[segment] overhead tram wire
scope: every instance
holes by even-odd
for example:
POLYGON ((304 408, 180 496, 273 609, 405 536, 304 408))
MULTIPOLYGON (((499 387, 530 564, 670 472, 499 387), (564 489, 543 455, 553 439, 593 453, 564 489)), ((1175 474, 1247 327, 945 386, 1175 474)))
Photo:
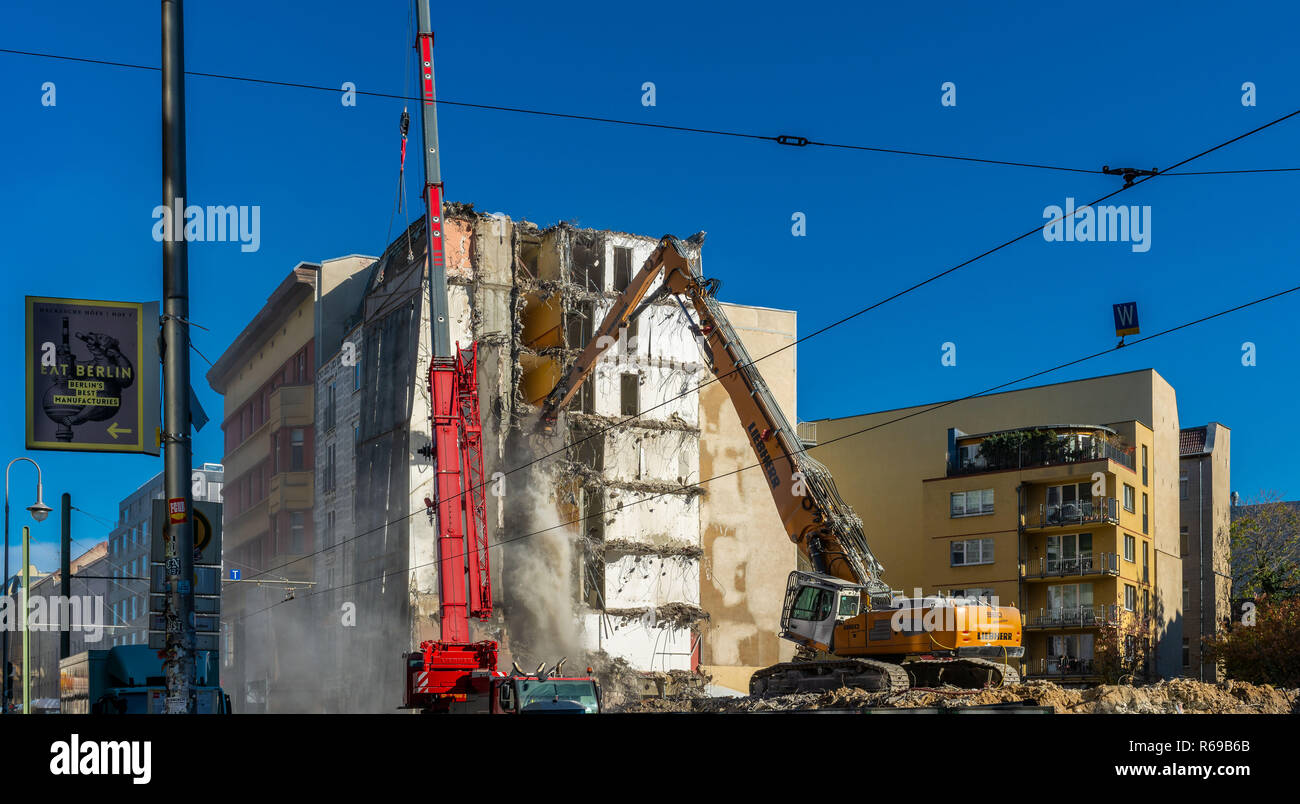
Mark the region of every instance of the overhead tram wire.
MULTIPOLYGON (((962 402, 995 393, 1012 386, 1152 340, 1300 291, 1300 284, 1244 303, 1179 324, 1140 338, 1095 352, 1019 377, 962 397, 927 406, 889 420, 865 427, 797 450, 773 455, 771 459, 776 460, 794 454, 807 453, 830 444, 840 442, 892 424, 962 402)), ((437 560, 394 570, 372 577, 310 592, 307 597, 336 591, 433 566, 440 562, 437 560)), ((603 510, 527 533, 499 540, 489 545, 489 549, 536 536, 560 528, 581 523, 586 518, 612 512, 603 510)), ((691 485, 699 486, 764 466, 759 462, 701 480, 691 485)), ((654 500, 675 492, 665 491, 651 494, 639 500, 623 504, 618 510, 654 500)), ((286 601, 280 602, 240 618, 252 617, 286 601)))
MULTIPOLYGON (((990 159, 961 155, 945 154, 861 145, 822 142, 791 135, 767 135, 755 133, 622 119, 591 115, 558 112, 494 104, 485 104, 437 98, 434 102, 441 105, 654 129, 766 141, 788 146, 845 149, 926 158, 1080 173, 1101 174, 1102 170, 1021 161, 990 159)), ((200 71, 186 71, 185 75, 198 77, 343 94, 342 88, 314 84, 200 71)), ((161 68, 147 65, 42 52, 0 48, 1 53, 134 69, 157 71, 161 68)), ((354 89, 349 91, 355 95, 396 100, 425 102, 421 96, 354 89)))
MULTIPOLYGON (((1132 188, 1163 175, 1163 171, 1157 171, 1153 174, 1143 176, 1078 208, 1072 213, 1037 226, 978 255, 933 275, 853 313, 798 338, 789 343, 751 361, 749 365, 753 365, 856 318, 883 305, 1029 237, 1045 228, 1068 218, 1085 208, 1093 206, 1132 188)), ((684 392, 619 421, 595 429, 584 437, 565 444, 560 448, 501 473, 509 475, 562 453, 570 448, 611 430, 621 427, 648 413, 733 374, 737 369, 713 377, 684 392)), ((1177 162, 1166 170, 1177 168, 1300 114, 1298 109, 1294 111, 1177 162)), ((271 572, 382 529, 406 520, 420 511, 416 511, 344 540, 328 548, 323 548, 265 571, 271 572)), ((487 484, 486 482, 462 491, 457 496, 461 496, 487 484)))

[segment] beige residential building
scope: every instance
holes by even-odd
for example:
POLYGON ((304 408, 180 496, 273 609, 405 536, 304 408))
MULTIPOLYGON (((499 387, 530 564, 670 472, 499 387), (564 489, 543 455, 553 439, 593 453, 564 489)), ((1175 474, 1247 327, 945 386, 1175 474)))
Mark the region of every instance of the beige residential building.
POLYGON ((1213 635, 1231 614, 1230 525, 1231 498, 1230 485, 1230 429, 1216 421, 1203 426, 1182 429, 1180 444, 1181 468, 1179 486, 1181 517, 1180 547, 1184 565, 1183 588, 1184 633, 1183 640, 1183 671, 1186 676, 1205 681, 1219 681, 1218 667, 1202 658, 1202 639, 1213 635))
POLYGON ((991 594, 1023 610, 1027 653, 1023 668, 1029 675, 1066 676, 1082 680, 1095 678, 1093 639, 1112 624, 1128 637, 1123 650, 1141 654, 1142 622, 1149 622, 1154 674, 1173 677, 1181 672, 1183 572, 1179 539, 1179 426, 1175 391, 1155 370, 1148 369, 989 395, 970 399, 806 423, 800 435, 822 444, 811 452, 832 470, 843 497, 862 515, 872 549, 885 568, 885 580, 896 589, 991 594))
POLYGON ((277 697, 276 681, 283 663, 297 660, 292 655, 281 658, 259 646, 275 643, 277 613, 271 608, 285 596, 285 586, 236 582, 229 577, 232 569, 249 581, 274 568, 267 580, 312 578, 312 553, 313 457, 314 306, 319 265, 303 263, 294 268, 271 293, 266 303, 206 374, 210 385, 224 397, 223 563, 225 568, 222 619, 226 635, 221 675, 236 712, 266 712, 268 699, 277 697))

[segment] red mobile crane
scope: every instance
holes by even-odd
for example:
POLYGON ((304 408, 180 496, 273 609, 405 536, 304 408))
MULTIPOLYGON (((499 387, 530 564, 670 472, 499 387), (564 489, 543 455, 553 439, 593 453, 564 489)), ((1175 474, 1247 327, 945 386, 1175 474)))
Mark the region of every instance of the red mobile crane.
MULTIPOLYGON (((435 500, 425 499, 435 518, 440 602, 440 639, 426 641, 404 657, 406 677, 403 708, 435 712, 599 712, 599 689, 590 677, 561 677, 562 660, 549 673, 544 666, 525 674, 515 666, 509 675, 497 669, 498 645, 493 641, 470 642, 469 617, 485 620, 491 616, 492 604, 477 373, 477 343, 463 349, 450 341, 447 286, 443 242, 443 193, 438 146, 431 21, 428 0, 418 0, 418 72, 422 101, 422 127, 424 150, 428 295, 432 336, 432 359, 429 378, 432 436, 431 455, 435 466, 435 500)), ((406 151, 406 119, 404 115, 402 159, 406 151)))

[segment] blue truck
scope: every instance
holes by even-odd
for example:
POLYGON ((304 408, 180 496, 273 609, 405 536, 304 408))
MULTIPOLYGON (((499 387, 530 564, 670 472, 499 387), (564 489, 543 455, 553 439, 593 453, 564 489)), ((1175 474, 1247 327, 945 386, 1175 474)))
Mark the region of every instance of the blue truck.
MULTIPOLYGON (((162 714, 166 712, 167 693, 162 661, 157 651, 145 645, 127 645, 106 649, 85 651, 60 661, 60 711, 64 714, 162 714)), ((195 684, 192 689, 195 699, 195 712, 199 714, 229 714, 231 710, 230 698, 219 686, 215 652, 203 651, 196 654, 195 684)))

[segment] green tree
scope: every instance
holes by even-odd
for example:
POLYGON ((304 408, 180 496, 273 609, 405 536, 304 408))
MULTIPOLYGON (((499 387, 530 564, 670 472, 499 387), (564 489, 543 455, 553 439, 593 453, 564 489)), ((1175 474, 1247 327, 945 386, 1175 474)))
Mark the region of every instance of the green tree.
POLYGON ((1260 502, 1234 507, 1230 535, 1233 598, 1255 600, 1265 596, 1272 598, 1290 597, 1300 592, 1300 505, 1279 500, 1276 494, 1261 495, 1260 502))
POLYGON ((1247 682, 1292 688, 1300 686, 1300 597, 1274 598, 1265 596, 1252 603, 1248 603, 1243 617, 1217 636, 1206 638, 1203 646, 1211 661, 1222 662, 1229 677, 1247 682))

